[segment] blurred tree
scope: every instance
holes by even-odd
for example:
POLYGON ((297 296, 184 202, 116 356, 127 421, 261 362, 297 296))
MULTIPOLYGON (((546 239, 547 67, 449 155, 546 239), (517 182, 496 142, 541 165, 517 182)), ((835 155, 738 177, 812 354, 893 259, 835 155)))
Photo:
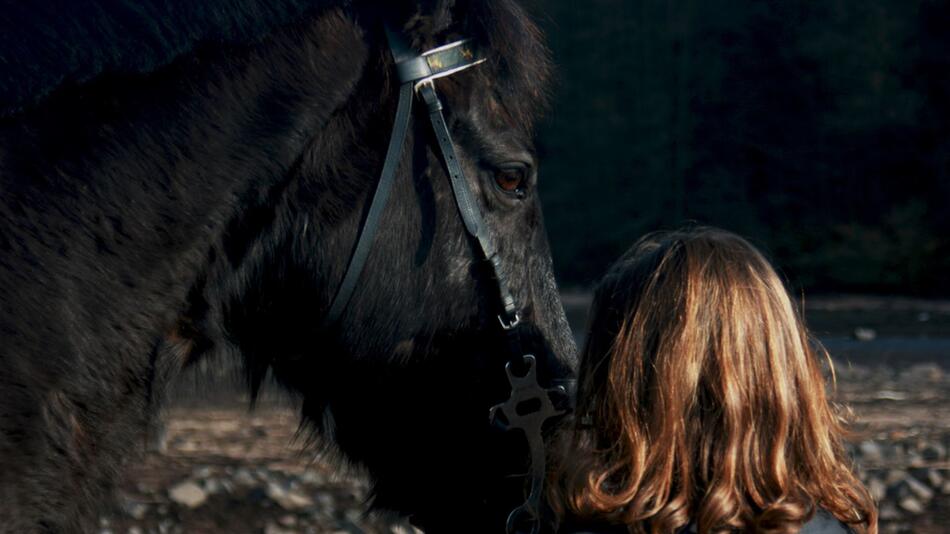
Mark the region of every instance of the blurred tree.
POLYGON ((690 221, 717 225, 746 234, 769 251, 794 284, 825 291, 872 291, 950 294, 950 282, 942 275, 950 265, 950 183, 950 6, 941 0, 904 0, 763 2, 672 0, 593 0, 582 7, 566 0, 549 0, 542 5, 549 21, 548 33, 561 73, 554 109, 539 138, 543 167, 542 189, 557 268, 567 284, 587 284, 598 277, 608 263, 645 232, 690 221))

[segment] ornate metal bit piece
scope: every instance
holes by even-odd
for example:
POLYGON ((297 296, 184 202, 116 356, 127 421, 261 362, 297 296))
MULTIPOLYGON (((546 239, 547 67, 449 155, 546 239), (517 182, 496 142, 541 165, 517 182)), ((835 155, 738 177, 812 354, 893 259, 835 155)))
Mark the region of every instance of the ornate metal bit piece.
POLYGON ((516 429, 521 430, 524 434, 529 447, 531 462, 529 476, 531 481, 530 492, 524 503, 512 511, 507 522, 507 533, 512 534, 530 533, 536 534, 540 533, 540 505, 543 489, 546 465, 546 458, 542 432, 542 428, 545 422, 566 412, 555 407, 551 399, 551 395, 565 395, 564 387, 545 389, 537 382, 536 361, 534 355, 524 355, 525 372, 522 377, 514 373, 510 363, 506 364, 506 370, 511 386, 511 393, 509 399, 503 403, 493 407, 490 412, 490 419, 493 424, 510 431, 516 429))

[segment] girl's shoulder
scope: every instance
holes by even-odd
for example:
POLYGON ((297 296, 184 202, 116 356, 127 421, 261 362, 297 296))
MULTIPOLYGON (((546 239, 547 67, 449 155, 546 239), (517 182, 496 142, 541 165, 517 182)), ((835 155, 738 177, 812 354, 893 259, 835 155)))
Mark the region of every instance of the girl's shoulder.
POLYGON ((811 520, 803 526, 799 534, 849 534, 853 531, 842 523, 830 513, 823 509, 819 509, 811 520))
POLYGON ((563 525, 557 532, 557 534, 628 534, 628 530, 625 526, 621 525, 595 524, 585 524, 583 525, 563 525))
MULTIPOLYGON (((842 523, 830 513, 824 510, 819 510, 810 521, 805 524, 800 531, 800 534, 851 534, 852 530, 842 523)), ((627 526, 622 525, 594 524, 575 525, 568 524, 559 529, 557 534, 628 534, 627 526)), ((695 525, 690 525, 677 534, 696 534, 695 525)))

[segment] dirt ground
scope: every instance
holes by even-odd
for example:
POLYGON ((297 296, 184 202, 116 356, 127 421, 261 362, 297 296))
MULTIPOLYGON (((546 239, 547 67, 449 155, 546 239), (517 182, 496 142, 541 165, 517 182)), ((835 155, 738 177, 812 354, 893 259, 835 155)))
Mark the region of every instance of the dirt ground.
MULTIPOLYGON (((101 518, 100 533, 337 533, 412 533, 412 528, 397 518, 365 514, 366 485, 357 471, 342 469, 339 463, 307 452, 305 436, 298 435, 294 404, 274 394, 251 412, 245 400, 226 385, 212 392, 206 382, 201 382, 202 392, 181 386, 165 415, 165 439, 130 467, 114 508, 101 518)), ((880 502, 882 532, 950 533, 950 303, 891 299, 835 298, 810 300, 806 305, 807 320, 834 356, 838 375, 834 400, 853 412, 851 449, 859 474, 880 502)), ((567 295, 565 300, 576 330, 582 332, 585 297, 567 295)))

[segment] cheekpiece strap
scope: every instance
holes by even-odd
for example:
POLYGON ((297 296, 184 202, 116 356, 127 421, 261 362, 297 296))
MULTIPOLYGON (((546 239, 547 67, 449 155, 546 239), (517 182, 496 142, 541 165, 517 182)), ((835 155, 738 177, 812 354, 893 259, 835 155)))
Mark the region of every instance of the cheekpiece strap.
MULTIPOLYGON (((371 201, 369 210, 361 226, 355 247, 352 252, 343 277, 324 320, 325 325, 336 323, 341 317, 357 286, 361 274, 367 262, 389 198, 393 187, 410 121, 414 94, 424 85, 432 86, 431 81, 474 66, 485 60, 476 58, 475 51, 469 40, 463 40, 433 49, 420 55, 414 51, 403 34, 385 25, 385 32, 401 83, 395 120, 380 177, 371 201)), ((449 166, 461 177, 461 168, 453 161, 449 166)), ((476 211, 471 211, 471 218, 481 220, 476 211)), ((451 142, 445 128, 445 137, 451 150, 451 142)), ((510 305, 505 301, 506 311, 510 305)), ((474 204, 470 210, 476 210, 474 204)), ((454 160, 454 149, 451 153, 454 160)))

